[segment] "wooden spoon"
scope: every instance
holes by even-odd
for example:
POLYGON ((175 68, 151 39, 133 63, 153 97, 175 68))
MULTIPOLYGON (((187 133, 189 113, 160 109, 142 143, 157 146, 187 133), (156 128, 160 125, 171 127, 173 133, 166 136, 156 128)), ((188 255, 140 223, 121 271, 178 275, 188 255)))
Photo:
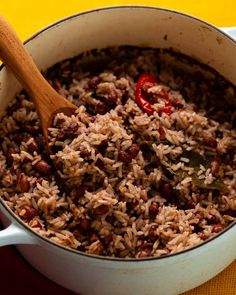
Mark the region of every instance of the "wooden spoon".
POLYGON ((48 130, 56 113, 61 112, 68 114, 73 113, 77 107, 55 91, 42 75, 34 63, 31 57, 21 42, 19 38, 13 29, 3 16, 0 15, 0 58, 8 68, 9 67, 19 81, 26 90, 30 97, 33 101, 40 119, 43 132, 46 141, 48 144, 48 130))

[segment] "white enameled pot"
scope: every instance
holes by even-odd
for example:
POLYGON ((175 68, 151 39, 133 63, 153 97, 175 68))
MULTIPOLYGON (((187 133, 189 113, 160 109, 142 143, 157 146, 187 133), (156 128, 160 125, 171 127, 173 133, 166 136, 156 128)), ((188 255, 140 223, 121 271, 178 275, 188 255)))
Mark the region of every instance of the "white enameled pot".
MULTIPOLYGON (((134 260, 114 259, 88 255, 59 246, 39 236, 31 230, 1 201, 0 206, 1 220, 5 227, 0 233, 0 246, 17 244, 17 248, 33 267, 55 282, 82 295, 111 295, 164 295, 179 294, 203 283, 213 277, 221 271, 236 258, 236 226, 233 224, 216 237, 192 249, 165 257, 134 260)), ((146 46, 166 48, 171 47, 200 61, 211 66, 236 86, 236 43, 233 38, 221 30, 195 18, 177 12, 151 7, 124 6, 100 9, 75 15, 54 24, 36 34, 26 42, 26 46, 40 69, 44 70, 62 60, 77 55, 86 50, 116 45, 129 45, 146 46)), ((19 84, 8 70, 4 66, 0 72, 0 114, 21 88, 19 84)), ((226 29, 229 34, 236 36, 236 29, 226 29)))

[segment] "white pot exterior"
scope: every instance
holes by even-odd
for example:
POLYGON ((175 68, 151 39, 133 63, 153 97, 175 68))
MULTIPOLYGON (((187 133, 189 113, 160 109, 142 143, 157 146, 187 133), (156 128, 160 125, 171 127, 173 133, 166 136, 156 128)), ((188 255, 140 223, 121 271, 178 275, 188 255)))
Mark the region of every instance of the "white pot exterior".
MULTIPOLYGON (((164 295, 179 294, 203 283, 211 278, 221 271, 236 258, 236 228, 235 224, 217 237, 191 250, 174 255, 156 259, 135 260, 131 261, 99 258, 77 253, 71 250, 66 250, 45 240, 26 228, 18 218, 14 217, 4 205, 0 203, 1 219, 8 228, 0 232, 0 245, 13 244, 24 244, 17 247, 26 259, 38 270, 57 283, 82 295, 134 295, 164 295)), ((78 15, 58 23, 43 31, 27 43, 27 47, 40 69, 43 70, 64 59, 77 55, 82 52, 90 49, 118 45, 129 45, 146 46, 167 48, 172 47, 209 65, 219 72, 232 83, 236 84, 236 55, 236 43, 219 30, 203 22, 179 13, 154 8, 140 7, 115 7, 102 9, 78 15)), ((4 68, 0 73, 0 112, 5 109, 9 102, 21 88, 9 71, 4 68)))

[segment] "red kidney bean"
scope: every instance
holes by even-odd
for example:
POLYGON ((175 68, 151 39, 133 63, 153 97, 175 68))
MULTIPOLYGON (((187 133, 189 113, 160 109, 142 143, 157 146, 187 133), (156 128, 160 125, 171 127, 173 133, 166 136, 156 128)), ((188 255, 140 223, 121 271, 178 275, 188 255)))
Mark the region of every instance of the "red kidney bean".
POLYGON ((214 176, 218 174, 220 167, 219 162, 215 160, 211 162, 211 172, 213 176, 214 174, 214 176))
POLYGON ((63 171, 64 164, 63 163, 62 159, 56 156, 55 155, 54 162, 56 167, 59 171, 63 171))
POLYGON ((79 227, 82 231, 87 232, 90 228, 90 221, 88 219, 85 219, 81 220, 81 221, 79 225, 79 227))
POLYGON ((46 161, 42 160, 38 161, 34 166, 34 168, 39 174, 46 175, 50 172, 51 168, 51 164, 50 166, 46 161))
POLYGON ((207 223, 211 225, 213 225, 217 223, 217 220, 215 216, 211 216, 207 218, 205 219, 207 219, 207 223))
MULTIPOLYGON (((141 144, 141 150, 144 157, 147 161, 150 161, 153 154, 153 152, 151 148, 150 147, 151 143, 147 142, 146 144, 145 142, 141 144)), ((153 165, 149 164, 148 163, 147 167, 151 167, 153 165)))
POLYGON ((210 136, 211 137, 205 137, 203 140, 203 144, 210 147, 215 148, 217 147, 217 142, 215 138, 210 136))
POLYGON ((34 122, 30 122, 23 124, 23 130, 27 133, 28 133, 32 135, 38 135, 40 129, 39 126, 35 125, 32 126, 31 124, 34 124, 34 122))
POLYGON ((194 200, 191 199, 187 201, 186 206, 187 209, 195 209, 196 203, 194 200))
POLYGON ((157 226, 156 225, 152 225, 151 228, 150 228, 148 233, 148 237, 151 242, 155 242, 157 238, 157 236, 156 232, 157 226))
POLYGON ((166 182, 164 183, 162 183, 160 187, 160 193, 162 197, 168 200, 171 199, 172 195, 173 197, 173 189, 171 184, 166 182))
POLYGON ((103 243, 106 245, 108 245, 111 241, 112 243, 113 237, 112 233, 109 233, 108 235, 103 238, 103 243))
POLYGON ((106 219, 106 221, 113 225, 115 223, 116 219, 113 215, 107 215, 105 219, 106 219))
POLYGON ((44 150, 45 149, 45 145, 44 138, 42 137, 35 137, 34 139, 38 146, 39 150, 44 150))
POLYGON ((95 113, 97 113, 101 115, 104 115, 108 110, 107 106, 103 103, 102 102, 98 102, 95 106, 95 113))
POLYGON ((108 95, 108 99, 111 101, 116 103, 118 99, 118 97, 117 93, 113 90, 111 90, 108 95))
POLYGON ((38 149, 38 144, 36 143, 37 142, 33 140, 28 146, 28 150, 31 154, 32 153, 36 151, 37 153, 38 149))
POLYGON ((28 192, 30 187, 30 184, 28 180, 26 175, 23 172, 19 174, 17 178, 17 186, 22 193, 28 192))
POLYGON ((81 157, 86 159, 87 158, 91 155, 90 151, 88 151, 88 149, 84 147, 81 147, 80 150, 80 155, 81 157))
POLYGON ((57 134, 56 138, 58 139, 56 140, 64 140, 66 135, 66 132, 64 130, 60 129, 57 134))
POLYGON ((202 227, 198 224, 193 224, 194 230, 193 228, 193 233, 198 233, 202 231, 202 227))
POLYGON ((132 159, 131 155, 129 154, 125 151, 120 150, 119 152, 118 150, 118 159, 124 163, 128 164, 131 163, 132 159))
POLYGON ((95 242, 95 241, 99 240, 99 238, 97 234, 93 232, 91 232, 88 234, 88 238, 91 243, 95 242))
MULTIPOLYGON (((139 201, 137 200, 130 202, 126 202, 126 207, 128 212, 129 210, 129 212, 134 210, 137 205, 138 205, 139 201)), ((119 201, 125 201, 125 197, 121 196, 123 197, 119 198, 119 201)))
POLYGON ((159 207, 157 203, 155 202, 154 202, 150 205, 149 210, 149 214, 151 217, 155 217, 157 214, 159 210, 159 207))
POLYGON ((88 86, 93 89, 95 89, 100 82, 102 81, 100 77, 99 76, 95 76, 91 78, 88 82, 88 86))
POLYGON ((140 249, 150 249, 148 250, 152 249, 153 245, 153 242, 150 242, 144 241, 140 247, 140 249))
POLYGON ((64 130, 66 138, 67 137, 72 138, 76 136, 76 133, 78 129, 78 124, 74 122, 73 122, 70 124, 69 125, 66 130, 64 130))
POLYGON ((88 188, 87 186, 83 185, 82 185, 78 187, 76 193, 77 198, 80 198, 84 196, 85 192, 88 188))
POLYGON ((94 216, 95 215, 102 215, 106 214, 109 210, 109 206, 105 204, 102 204, 92 210, 94 216))
POLYGON ((221 232, 223 230, 223 226, 220 224, 216 224, 212 225, 212 232, 217 233, 221 232))
POLYGON ((99 150, 102 149, 106 149, 108 145, 108 141, 109 143, 108 139, 105 139, 97 146, 99 150))
POLYGON ((21 134, 16 134, 15 136, 14 134, 13 140, 14 140, 16 144, 20 146, 22 142, 25 138, 25 136, 21 134))
POLYGON ((34 208, 29 206, 25 206, 24 208, 25 212, 23 216, 23 218, 27 220, 28 221, 32 219, 36 216, 37 216, 37 212, 34 208))
MULTIPOLYGON (((96 162, 96 166, 101 170, 104 170, 105 166, 105 164, 99 157, 96 162)), ((105 178, 101 178, 99 182, 100 182, 102 186, 104 179, 105 178)))
POLYGON ((76 122, 72 122, 72 124, 71 122, 67 128, 68 129, 71 131, 75 131, 74 132, 78 130, 78 124, 76 122))
POLYGON ((127 152, 128 152, 129 155, 133 158, 135 158, 138 154, 140 150, 140 148, 139 144, 133 143, 135 144, 133 144, 129 147, 127 152))

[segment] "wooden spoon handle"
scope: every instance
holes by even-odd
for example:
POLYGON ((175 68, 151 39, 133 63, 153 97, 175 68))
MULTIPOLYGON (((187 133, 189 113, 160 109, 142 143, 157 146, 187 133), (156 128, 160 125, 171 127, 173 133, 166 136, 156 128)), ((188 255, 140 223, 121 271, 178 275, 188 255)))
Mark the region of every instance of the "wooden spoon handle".
POLYGON ((73 104, 58 94, 44 78, 34 63, 30 55, 23 45, 15 32, 3 16, 0 15, 0 57, 6 66, 8 66, 18 79, 19 81, 24 87, 30 96, 34 103, 39 116, 45 137, 47 137, 47 129, 54 114, 61 110, 63 111, 71 109, 75 110, 76 108, 73 104))
POLYGON ((47 103, 45 101, 45 97, 40 96, 43 101, 38 101, 38 94, 44 92, 50 93, 54 91, 38 70, 29 54, 22 44, 20 40, 15 32, 3 16, 0 15, 0 57, 6 66, 8 66, 15 75, 34 101, 37 106, 36 107, 38 110, 39 105, 47 103), (37 101, 36 102, 35 97, 37 97, 37 101))

